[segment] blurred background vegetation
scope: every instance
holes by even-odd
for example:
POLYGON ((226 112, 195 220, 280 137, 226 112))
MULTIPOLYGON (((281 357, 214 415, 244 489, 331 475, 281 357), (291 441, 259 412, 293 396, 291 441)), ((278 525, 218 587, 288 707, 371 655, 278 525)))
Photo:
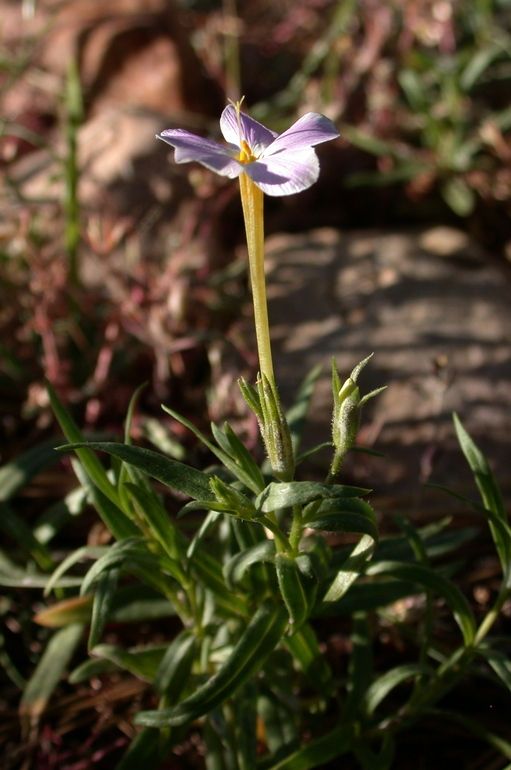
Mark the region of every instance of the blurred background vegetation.
POLYGON ((105 4, 88 0, 3 0, 1 51, 1 180, 4 202, 0 223, 1 295, 0 434, 16 452, 51 423, 42 377, 48 376, 89 427, 117 427, 134 386, 150 379, 144 407, 151 413, 166 396, 205 413, 223 387, 218 361, 238 372, 254 366, 253 352, 234 322, 246 292, 245 268, 237 247, 244 239, 235 185, 202 169, 173 166, 167 150, 153 140, 156 130, 176 125, 218 136, 217 118, 226 100, 244 94, 251 113, 279 131, 308 109, 325 113, 337 123, 342 138, 322 151, 321 183, 306 195, 267 203, 269 232, 329 225, 342 228, 402 225, 422 222, 457 223, 504 262, 510 250, 511 4, 506 0, 305 0, 294 1, 116 0, 105 4))

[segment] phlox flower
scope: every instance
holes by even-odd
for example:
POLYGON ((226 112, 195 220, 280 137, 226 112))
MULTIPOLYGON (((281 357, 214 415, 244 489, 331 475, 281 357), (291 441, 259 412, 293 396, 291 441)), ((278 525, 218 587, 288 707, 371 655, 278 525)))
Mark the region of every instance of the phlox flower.
POLYGON ((278 135, 239 109, 240 105, 229 104, 224 110, 220 119, 220 128, 227 145, 222 145, 215 141, 201 137, 181 129, 167 129, 157 136, 175 148, 175 162, 180 163, 195 161, 223 176, 234 179, 244 173, 265 193, 271 196, 283 196, 297 193, 309 188, 319 177, 319 163, 314 147, 319 144, 337 138, 339 134, 331 120, 322 115, 311 112, 304 115, 282 134, 278 135))

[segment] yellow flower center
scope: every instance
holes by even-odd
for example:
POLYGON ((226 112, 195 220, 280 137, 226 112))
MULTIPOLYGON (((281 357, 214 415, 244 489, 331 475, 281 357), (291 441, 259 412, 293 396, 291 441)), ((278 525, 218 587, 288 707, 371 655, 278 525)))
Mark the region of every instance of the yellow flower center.
POLYGON ((250 148, 245 140, 241 140, 241 148, 238 160, 242 163, 245 164, 255 161, 257 158, 252 153, 250 148))

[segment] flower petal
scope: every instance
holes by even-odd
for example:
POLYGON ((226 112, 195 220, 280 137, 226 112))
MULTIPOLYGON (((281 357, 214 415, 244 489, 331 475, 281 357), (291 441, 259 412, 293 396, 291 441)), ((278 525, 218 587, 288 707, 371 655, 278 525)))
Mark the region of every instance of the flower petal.
POLYGON ((284 152, 261 159, 245 165, 243 169, 262 191, 271 196, 283 196, 298 193, 308 188, 317 181, 319 174, 319 162, 315 152, 312 148, 298 149, 284 152))
POLYGON ((309 112, 298 120, 292 126, 279 136, 275 140, 264 153, 264 157, 270 156, 285 150, 296 150, 307 147, 312 147, 320 143, 334 139, 340 135, 332 121, 323 115, 316 113, 309 112))
MULTIPOLYGON (((253 155, 258 156, 271 144, 278 135, 268 129, 245 113, 240 112, 241 135, 241 139, 245 141, 251 150, 253 155)), ((223 111, 220 120, 220 128, 225 139, 232 147, 240 148, 240 135, 236 110, 233 105, 229 104, 223 111)))
POLYGON ((244 169, 244 165, 234 158, 232 150, 214 141, 196 135, 181 129, 170 129, 162 132, 158 137, 175 148, 175 163, 183 163, 195 161, 223 176, 235 179, 244 169))

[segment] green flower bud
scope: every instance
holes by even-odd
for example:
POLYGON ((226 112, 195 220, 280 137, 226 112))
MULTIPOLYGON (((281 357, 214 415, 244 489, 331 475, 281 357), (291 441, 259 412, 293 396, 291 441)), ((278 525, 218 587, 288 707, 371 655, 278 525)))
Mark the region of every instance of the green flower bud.
POLYGON ((334 445, 338 451, 344 454, 348 451, 355 442, 360 420, 359 410, 360 398, 360 394, 359 389, 351 378, 348 378, 340 390, 335 404, 332 435, 334 445))
POLYGON ((372 356, 369 356, 358 364, 353 370, 345 382, 341 385, 335 361, 332 362, 332 385, 334 405, 332 423, 332 440, 336 450, 330 473, 335 476, 339 469, 342 459, 348 450, 354 445, 359 427, 361 409, 366 402, 385 388, 380 388, 373 391, 361 398, 357 382, 358 376, 372 356))
POLYGON ((263 374, 258 383, 258 394, 261 407, 262 417, 259 422, 266 450, 274 474, 280 481, 290 481, 294 478, 295 460, 290 430, 282 409, 276 386, 263 374))
POLYGON ((252 519, 257 513, 255 507, 248 497, 238 490, 222 481, 219 477, 214 476, 209 481, 210 487, 218 503, 226 507, 226 512, 244 519, 252 519))

